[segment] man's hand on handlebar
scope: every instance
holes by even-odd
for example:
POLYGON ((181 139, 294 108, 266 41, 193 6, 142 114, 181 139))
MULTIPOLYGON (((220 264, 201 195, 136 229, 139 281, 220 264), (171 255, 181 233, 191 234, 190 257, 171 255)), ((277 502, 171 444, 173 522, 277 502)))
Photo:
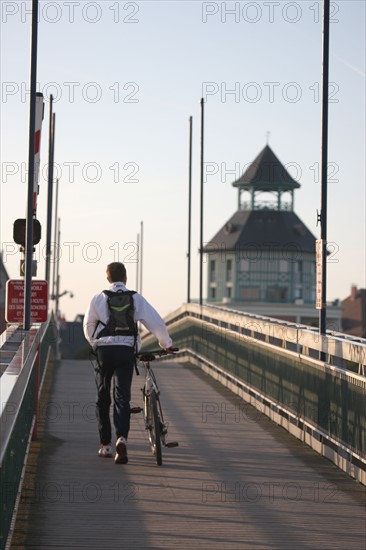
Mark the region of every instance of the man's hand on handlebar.
POLYGON ((170 347, 165 349, 153 350, 145 352, 140 352, 135 355, 143 362, 155 360, 156 356, 160 357, 164 355, 173 354, 174 354, 180 349, 176 347, 170 347))
POLYGON ((171 347, 167 348, 163 351, 167 354, 173 354, 177 352, 178 350, 179 352, 179 348, 174 347, 171 347))

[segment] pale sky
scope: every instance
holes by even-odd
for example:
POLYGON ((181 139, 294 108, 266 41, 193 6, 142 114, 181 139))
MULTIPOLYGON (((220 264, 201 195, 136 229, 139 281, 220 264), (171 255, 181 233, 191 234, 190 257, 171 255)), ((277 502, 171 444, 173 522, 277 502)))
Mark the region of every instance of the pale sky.
MULTIPOLYGON (((321 152, 322 1, 182 2, 54 1, 40 0, 38 71, 39 90, 45 95, 45 115, 42 128, 40 190, 37 213, 43 232, 36 254, 39 259, 37 278, 45 278, 44 252, 46 233, 49 94, 53 93, 56 122, 55 176, 59 176, 59 215, 61 219, 61 290, 71 290, 75 297, 64 296, 59 303, 68 320, 85 311, 92 296, 107 286, 104 267, 111 261, 124 261, 129 272, 128 286, 133 289, 136 283, 136 238, 144 221, 143 295, 164 315, 186 302, 187 283, 188 145, 189 118, 192 114, 194 127, 192 251, 192 298, 198 298, 200 97, 206 98, 205 152, 206 172, 204 214, 204 242, 208 242, 237 209, 237 193, 231 184, 265 146, 267 131, 271 148, 302 187, 295 192, 295 212, 318 239, 321 233, 315 222, 320 205, 320 183, 318 175, 321 152)), ((328 220, 328 239, 332 253, 328 269, 328 300, 347 297, 352 283, 365 288, 365 1, 343 0, 331 3, 328 220)), ((1 244, 5 266, 11 278, 19 278, 20 253, 12 238, 14 219, 25 217, 27 194, 28 133, 29 129, 30 2, 1 1, 1 244)))

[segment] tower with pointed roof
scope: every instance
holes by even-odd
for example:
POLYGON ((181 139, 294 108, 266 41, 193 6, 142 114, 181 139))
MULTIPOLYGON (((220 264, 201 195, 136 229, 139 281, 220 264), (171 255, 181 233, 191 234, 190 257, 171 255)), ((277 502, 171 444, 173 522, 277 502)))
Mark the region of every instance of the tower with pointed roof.
MULTIPOLYGON (((239 179, 231 183, 238 191, 238 209, 204 248, 208 258, 207 302, 238 304, 247 309, 251 305, 256 307, 256 311, 271 316, 271 306, 281 305, 283 311, 290 311, 293 305, 315 304, 315 238, 294 211, 294 191, 300 187, 267 144, 239 179)), ((294 317, 284 312, 282 318, 294 317)))
POLYGON ((293 211, 294 207, 294 190, 299 188, 300 184, 294 180, 287 170, 281 163, 268 144, 267 144, 239 179, 231 184, 238 189, 238 209, 248 209, 253 210, 266 208, 280 211, 285 210, 293 211), (269 193, 272 200, 268 202, 261 200, 258 196, 264 193, 269 193), (249 195, 249 201, 242 203, 242 196, 246 191, 249 195), (290 201, 285 203, 286 193, 290 195, 290 201))

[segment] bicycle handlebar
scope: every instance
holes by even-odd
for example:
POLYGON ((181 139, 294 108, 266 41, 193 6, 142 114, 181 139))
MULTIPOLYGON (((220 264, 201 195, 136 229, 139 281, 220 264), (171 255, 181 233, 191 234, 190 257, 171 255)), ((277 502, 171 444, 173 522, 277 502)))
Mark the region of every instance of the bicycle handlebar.
POLYGON ((157 350, 152 350, 150 351, 137 353, 136 355, 140 360, 144 362, 148 362, 156 359, 156 356, 171 355, 169 354, 175 355, 173 354, 180 350, 177 348, 171 347, 173 348, 169 348, 169 352, 168 350, 161 349, 157 350))

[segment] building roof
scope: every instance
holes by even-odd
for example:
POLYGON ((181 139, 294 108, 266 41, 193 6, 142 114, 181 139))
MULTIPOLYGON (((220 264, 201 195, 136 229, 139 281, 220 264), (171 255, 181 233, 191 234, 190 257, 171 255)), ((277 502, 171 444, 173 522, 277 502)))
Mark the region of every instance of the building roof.
POLYGON ((295 181, 267 144, 240 178, 232 183, 233 186, 247 190, 253 189, 260 191, 289 191, 300 187, 299 183, 295 181))
POLYGON ((349 334, 360 337, 366 338, 366 289, 359 289, 355 286, 352 286, 351 291, 351 295, 342 301, 342 311, 343 309, 342 323, 343 331, 349 334))
POLYGON ((238 210, 204 248, 205 252, 214 252, 218 250, 253 250, 257 249, 268 250, 271 245, 271 250, 285 250, 289 253, 299 251, 315 254, 315 238, 295 213, 291 211, 267 210, 238 210))

